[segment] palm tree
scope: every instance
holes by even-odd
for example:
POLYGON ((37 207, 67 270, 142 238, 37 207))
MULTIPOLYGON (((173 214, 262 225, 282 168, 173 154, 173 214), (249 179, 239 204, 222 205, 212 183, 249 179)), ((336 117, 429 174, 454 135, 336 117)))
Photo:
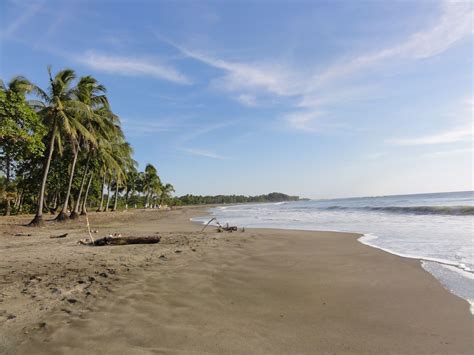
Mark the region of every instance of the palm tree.
POLYGON ((127 171, 126 174, 127 174, 126 178, 125 189, 126 190, 125 195, 125 208, 128 209, 129 202, 134 199, 134 193, 138 190, 139 180, 140 176, 135 166, 131 166, 127 171))
POLYGON ((26 94, 30 93, 34 90, 34 86, 29 80, 22 76, 16 76, 11 79, 7 85, 0 79, 0 91, 2 91, 6 93, 11 92, 20 95, 24 97, 26 96, 26 94))
MULTIPOLYGON (((107 120, 110 116, 109 104, 106 96, 105 95, 106 90, 104 86, 99 84, 96 79, 90 76, 85 76, 80 79, 75 91, 75 95, 79 101, 85 104, 91 112, 91 115, 87 117, 84 125, 87 129, 96 139, 103 134, 104 129, 107 120)), ((95 142, 81 138, 82 147, 86 152, 86 162, 80 186, 74 207, 72 212, 69 218, 74 219, 78 217, 80 202, 81 204, 81 198, 89 168, 91 156, 96 146, 96 142, 95 142)))
MULTIPOLYGON (((32 226, 38 226, 43 224, 43 210, 46 185, 52 157, 56 147, 61 155, 63 148, 63 137, 67 136, 73 145, 76 141, 78 132, 92 140, 93 138, 86 129, 80 122, 80 117, 90 115, 86 106, 82 103, 74 99, 73 94, 72 83, 75 78, 75 74, 73 70, 67 69, 60 71, 53 77, 51 73, 51 67, 48 67, 48 71, 50 83, 48 93, 35 86, 34 90, 42 101, 35 105, 39 108, 38 113, 42 116, 49 130, 47 137, 49 141, 47 152, 43 166, 43 175, 41 185, 38 196, 38 203, 36 215, 29 225, 32 226)), ((69 196, 66 197, 62 212, 66 211, 69 196)), ((73 175, 75 161, 71 169, 71 175, 73 175)), ((69 195, 70 189, 67 190, 69 195)))
POLYGON ((158 177, 156 168, 151 164, 147 164, 145 168, 144 177, 144 191, 146 195, 145 200, 145 208, 149 208, 149 202, 153 192, 153 187, 156 187, 157 182, 159 182, 159 178, 158 177))
POLYGON ((172 184, 168 183, 161 187, 160 205, 161 207, 163 204, 163 202, 171 197, 171 193, 175 192, 174 186, 172 184))

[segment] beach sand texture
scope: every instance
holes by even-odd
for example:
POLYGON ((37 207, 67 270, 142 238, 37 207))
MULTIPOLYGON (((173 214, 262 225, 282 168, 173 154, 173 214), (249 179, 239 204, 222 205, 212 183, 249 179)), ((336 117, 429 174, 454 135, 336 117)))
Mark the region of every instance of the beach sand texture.
POLYGON ((160 244, 99 247, 77 246, 78 239, 86 237, 84 221, 49 225, 45 228, 35 229, 19 226, 31 217, 0 218, 0 354, 159 354, 163 353, 216 354, 314 354, 318 353, 409 354, 468 354, 474 351, 474 319, 466 302, 450 293, 414 260, 404 259, 358 243, 356 234, 258 229, 229 233, 216 233, 214 227, 200 233, 202 227, 189 221, 192 216, 207 214, 202 208, 181 208, 171 211, 146 210, 115 213, 90 214, 92 229, 98 229, 97 236, 118 232, 124 235, 162 235, 160 244), (67 233, 67 238, 50 239, 51 235, 67 233))

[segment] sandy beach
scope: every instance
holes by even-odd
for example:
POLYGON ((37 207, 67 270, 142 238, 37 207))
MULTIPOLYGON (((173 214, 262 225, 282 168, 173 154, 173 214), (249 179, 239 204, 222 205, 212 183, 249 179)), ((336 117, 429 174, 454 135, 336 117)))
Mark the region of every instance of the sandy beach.
POLYGON ((77 241, 87 236, 84 220, 62 224, 48 224, 43 228, 22 227, 32 216, 0 218, 0 354, 156 354, 160 353, 303 354, 325 353, 404 354, 469 354, 474 350, 474 319, 466 302, 445 290, 437 280, 422 269, 419 261, 401 258, 361 244, 357 234, 258 229, 218 234, 213 227, 201 232, 202 226, 190 222, 191 216, 206 215, 206 207, 193 207, 169 211, 143 210, 114 213, 90 214, 90 222, 98 237, 117 232, 125 236, 161 235, 160 244, 95 247, 77 245, 77 241), (68 232, 66 238, 49 238, 68 232))

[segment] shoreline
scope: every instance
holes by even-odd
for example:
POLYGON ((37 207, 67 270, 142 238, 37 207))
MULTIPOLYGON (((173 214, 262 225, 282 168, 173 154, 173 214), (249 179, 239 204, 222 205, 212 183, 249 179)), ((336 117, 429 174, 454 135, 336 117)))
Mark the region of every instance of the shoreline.
MULTIPOLYGON (((468 353, 474 344, 471 331, 474 323, 464 300, 450 293, 414 259, 408 259, 359 243, 359 234, 271 229, 249 229, 244 232, 217 233, 211 228, 200 234, 202 225, 188 219, 207 212, 209 205, 165 211, 149 210, 121 212, 114 214, 90 214, 91 223, 101 234, 121 230, 126 234, 142 235, 157 232, 164 238, 159 245, 91 248, 76 246, 74 241, 84 236, 83 224, 74 222, 37 229, 17 226, 0 217, 0 227, 4 260, 0 262, 0 280, 5 287, 0 296, 0 352, 13 353, 35 349, 39 353, 78 353, 87 348, 107 353, 120 349, 136 352, 174 351, 243 352, 249 345, 266 353, 293 351, 308 353, 316 347, 321 351, 366 352, 468 353), (58 234, 65 230, 72 234, 65 239, 49 239, 50 235, 58 234), (220 334, 217 345, 208 339, 212 334, 220 334), (30 233, 36 236, 13 236, 19 233, 30 233), (113 348, 103 347, 106 342, 113 348), (118 341, 114 335, 122 334, 118 341)), ((10 217, 17 222, 22 218, 10 217)))
MULTIPOLYGON (((425 257, 417 255, 413 255, 400 252, 370 243, 370 240, 374 240, 380 238, 379 236, 371 232, 364 233, 360 232, 348 231, 333 229, 315 229, 290 227, 288 228, 275 226, 277 227, 269 226, 271 227, 250 227, 248 228, 261 229, 271 229, 293 231, 328 232, 355 234, 359 235, 357 241, 362 244, 371 248, 377 249, 389 254, 398 256, 399 257, 419 261, 422 268, 432 276, 449 292, 465 301, 469 306, 469 313, 474 316, 474 299, 469 296, 463 294, 458 290, 450 288, 446 280, 442 280, 438 275, 429 270, 425 266, 426 263, 433 263, 446 268, 450 272, 458 274, 465 278, 473 280, 474 278, 474 272, 463 267, 463 265, 449 260, 435 258, 425 257)), ((212 217, 212 208, 221 207, 221 205, 215 205, 208 208, 208 215, 212 217)), ((191 220, 196 223, 201 223, 201 221, 191 220)), ((231 204, 236 206, 239 204, 231 204)))

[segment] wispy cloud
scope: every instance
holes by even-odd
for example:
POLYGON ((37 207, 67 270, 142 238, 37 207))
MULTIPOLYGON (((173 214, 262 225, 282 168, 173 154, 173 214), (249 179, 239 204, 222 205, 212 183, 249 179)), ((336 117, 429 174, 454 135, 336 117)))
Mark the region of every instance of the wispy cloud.
POLYGON ((361 53, 351 58, 339 61, 323 70, 293 68, 287 65, 273 61, 246 62, 223 59, 207 51, 192 49, 157 35, 158 38, 176 48, 181 54, 224 72, 224 74, 212 80, 211 86, 231 93, 232 97, 245 106, 256 106, 261 98, 270 95, 294 99, 294 113, 284 116, 290 128, 307 131, 315 131, 314 122, 325 105, 329 102, 338 102, 355 98, 360 99, 368 96, 368 92, 373 92, 373 85, 355 87, 347 84, 347 80, 355 75, 359 76, 392 61, 401 59, 418 60, 434 56, 447 50, 459 41, 472 34, 472 7, 469 2, 441 1, 439 16, 431 25, 412 34, 406 38, 390 45, 368 53, 361 53), (302 107, 308 111, 301 111, 302 107))
POLYGON ((184 85, 191 84, 191 80, 177 70, 173 67, 159 63, 156 63, 146 59, 131 57, 118 56, 106 54, 98 53, 94 51, 87 51, 83 56, 78 56, 76 60, 82 64, 92 69, 103 72, 129 76, 150 76, 161 79, 184 85))
POLYGON ((15 35, 18 29, 19 29, 41 10, 43 6, 43 4, 39 2, 35 2, 28 4, 26 8, 21 7, 21 14, 17 17, 12 20, 0 33, 0 38, 7 38, 11 37, 15 35))
POLYGON ((283 119, 285 120, 290 127, 296 130, 304 131, 309 132, 313 132, 318 131, 313 124, 315 120, 321 116, 322 112, 311 110, 309 111, 297 111, 284 115, 283 119))
POLYGON ((246 94, 242 94, 236 97, 236 99, 237 101, 246 106, 253 107, 258 106, 258 103, 256 98, 254 95, 246 94))
POLYGON ((164 132, 169 132, 177 130, 181 128, 176 124, 175 119, 165 118, 152 118, 144 119, 126 118, 121 120, 126 131, 128 135, 129 134, 137 136, 141 136, 159 133, 164 132))
POLYGON ((189 154, 194 156, 198 156, 208 158, 220 160, 226 160, 230 158, 223 156, 211 151, 201 149, 189 148, 185 148, 182 150, 189 154))
POLYGON ((440 158, 454 156, 458 155, 471 154, 471 158, 473 153, 473 147, 469 147, 467 148, 454 149, 450 150, 440 151, 424 154, 423 156, 429 158, 440 158))
POLYGON ((452 143, 464 141, 468 141, 473 139, 473 128, 472 124, 465 126, 457 127, 453 129, 448 130, 444 132, 438 133, 431 135, 425 135, 416 137, 406 138, 401 138, 388 140, 388 143, 407 146, 412 145, 432 145, 437 144, 452 143))
POLYGON ((227 74, 213 81, 213 86, 229 91, 240 91, 243 89, 258 89, 279 95, 290 95, 298 93, 292 87, 292 82, 290 79, 293 75, 288 72, 288 68, 278 64, 247 63, 225 60, 203 52, 202 51, 192 50, 176 43, 158 34, 155 34, 159 40, 167 43, 179 51, 184 55, 207 65, 224 71, 227 74))
POLYGON ((445 51, 460 40, 472 34, 473 30, 472 25, 472 18, 473 14, 471 4, 467 1, 445 1, 441 3, 441 13, 434 25, 426 29, 421 30, 413 34, 406 39, 389 47, 383 48, 377 51, 357 56, 354 58, 337 64, 329 68, 321 73, 317 73, 314 77, 316 86, 331 80, 352 74, 357 71, 372 68, 376 65, 391 59, 400 58, 422 59, 434 56, 445 51))

